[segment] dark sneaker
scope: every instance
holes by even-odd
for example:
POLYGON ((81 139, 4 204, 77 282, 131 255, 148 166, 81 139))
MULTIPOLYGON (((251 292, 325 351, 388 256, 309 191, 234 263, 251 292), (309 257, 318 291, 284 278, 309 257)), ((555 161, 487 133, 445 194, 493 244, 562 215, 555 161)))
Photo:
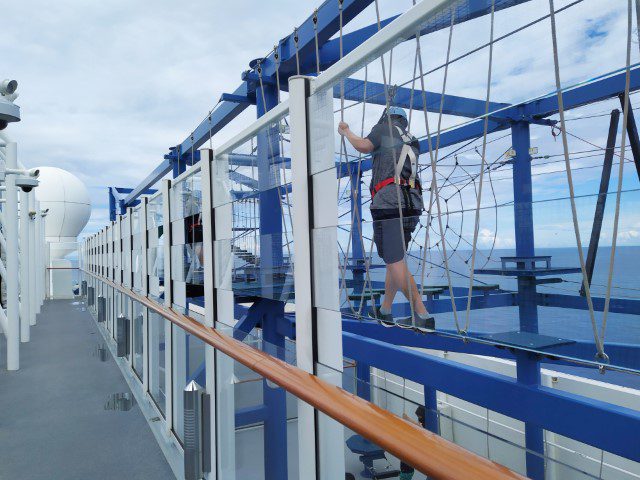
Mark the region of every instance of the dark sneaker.
POLYGON ((407 317, 403 317, 396 319, 395 323, 399 326, 401 327, 408 328, 412 328, 414 327, 413 320, 411 316, 407 317))
POLYGON ((383 314, 378 310, 380 309, 369 309, 369 310, 368 314, 369 318, 375 319, 382 323, 386 325, 394 325, 394 321, 393 316, 392 314, 383 314))
POLYGON ((420 331, 425 332, 435 332, 435 321, 434 317, 430 316, 424 319, 420 318, 417 314, 415 317, 415 328, 420 331))

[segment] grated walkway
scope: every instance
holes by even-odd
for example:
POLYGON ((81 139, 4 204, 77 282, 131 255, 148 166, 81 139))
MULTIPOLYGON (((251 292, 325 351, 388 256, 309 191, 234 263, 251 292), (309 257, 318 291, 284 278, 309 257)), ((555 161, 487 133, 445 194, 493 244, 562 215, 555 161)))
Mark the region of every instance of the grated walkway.
POLYGON ((130 391, 111 355, 107 352, 107 361, 103 362, 93 353, 102 338, 90 314, 82 309, 82 305, 71 300, 46 301, 38 320, 38 324, 31 329, 31 342, 21 345, 21 369, 15 373, 6 371, 6 343, 2 334, 0 344, 0 479, 48 480, 125 479, 149 479, 158 480, 175 478, 138 406, 128 411, 111 411, 104 408, 110 394, 130 391))

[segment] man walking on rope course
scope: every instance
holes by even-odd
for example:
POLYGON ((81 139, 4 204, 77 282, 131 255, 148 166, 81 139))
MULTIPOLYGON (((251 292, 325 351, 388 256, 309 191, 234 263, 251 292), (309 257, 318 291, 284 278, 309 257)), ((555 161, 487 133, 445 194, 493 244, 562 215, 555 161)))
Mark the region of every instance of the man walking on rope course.
POLYGON ((417 139, 408 132, 408 121, 406 112, 400 107, 389 107, 367 137, 363 138, 352 132, 346 122, 339 122, 338 133, 346 138, 357 151, 365 154, 372 153, 372 180, 370 188, 372 200, 370 208, 373 221, 374 239, 378 253, 386 265, 385 291, 384 300, 379 310, 372 309, 368 315, 387 323, 393 323, 391 308, 396 293, 399 289, 412 304, 412 311, 416 313, 413 319, 398 319, 399 324, 430 330, 435 328, 434 318, 429 316, 413 277, 410 273, 404 257, 413 233, 419 222, 419 218, 424 208, 421 185, 416 177, 418 164, 419 146, 417 139))

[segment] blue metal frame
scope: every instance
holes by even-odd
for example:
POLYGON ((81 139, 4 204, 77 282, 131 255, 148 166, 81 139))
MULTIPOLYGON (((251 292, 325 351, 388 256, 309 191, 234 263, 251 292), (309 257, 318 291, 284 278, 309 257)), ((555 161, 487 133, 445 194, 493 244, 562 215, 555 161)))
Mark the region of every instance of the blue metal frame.
POLYGON ((640 412, 608 403, 538 385, 530 385, 509 377, 482 369, 461 364, 400 346, 392 345, 386 342, 345 332, 343 336, 343 347, 345 356, 443 392, 500 413, 635 461, 640 461, 640 451, 637 447, 637 433, 640 428, 640 412))
MULTIPOLYGON (((501 349, 487 344, 439 335, 426 336, 399 329, 386 329, 372 323, 352 320, 346 314, 343 323, 343 353, 356 361, 357 395, 370 399, 370 370, 373 366, 423 384, 427 413, 437 409, 435 392, 439 390, 525 422, 528 476, 536 480, 544 477, 544 460, 534 452, 543 453, 543 428, 639 462, 636 434, 640 427, 640 412, 540 386, 540 356, 523 350, 501 349), (426 355, 402 346, 412 346, 506 358, 517 361, 517 379, 426 355)), ((302 74, 316 73, 315 41, 317 33, 321 68, 326 69, 340 59, 339 40, 330 40, 338 31, 340 13, 337 0, 325 3, 294 32, 277 43, 276 50, 260 60, 264 99, 258 85, 257 61, 242 76, 243 83, 232 93, 222 95, 219 103, 182 143, 172 148, 161 163, 135 189, 110 188, 110 215, 113 220, 169 171, 174 177, 199 160, 198 148, 253 103, 259 117, 278 103, 275 82, 276 62, 282 88, 287 89, 287 78, 296 73, 297 54, 302 74)), ((533 230, 529 124, 554 125, 548 118, 558 112, 556 92, 518 105, 491 102, 487 133, 511 129, 516 156, 513 161, 516 255, 527 258, 535 254, 533 230)), ((234 192, 235 197, 258 196, 260 200, 260 237, 262 294, 284 264, 280 191, 269 186, 269 164, 284 162, 289 168, 291 159, 281 158, 275 133, 269 129, 259 133, 257 155, 230 155, 231 165, 257 165, 258 181, 233 172, 231 179, 249 187, 253 192, 234 192)), ((286 478, 286 392, 263 383, 264 404, 235 412, 238 426, 264 421, 265 473, 268 479, 286 478)), ((537 293, 533 275, 520 275, 517 293, 501 292, 472 296, 472 309, 518 305, 521 331, 538 333, 537 306, 551 306, 586 309, 584 299, 577 296, 537 293)), ((295 325, 280 301, 262 299, 238 323, 237 335, 242 338, 257 326, 261 326, 266 349, 273 348, 272 355, 284 357, 285 337, 295 337, 295 325)), ((620 71, 594 79, 563 93, 565 110, 612 98, 624 91, 625 71, 620 71)), ((444 113, 476 119, 485 113, 484 100, 444 95, 444 113)), ((361 80, 345 79, 345 99, 385 105, 384 85, 368 82, 365 100, 361 80)), ((441 149, 483 136, 484 122, 481 118, 440 134, 439 143, 441 149)), ((338 170, 338 176, 350 176, 359 194, 350 200, 355 222, 362 218, 361 174, 372 167, 370 158, 361 162, 359 173, 348 163, 338 170)), ((456 4, 455 23, 461 23, 490 13, 493 0, 469 0, 456 4)), ((343 50, 346 55, 378 31, 378 25, 370 25, 343 36, 343 50)), ((578 358, 594 352, 593 342, 576 342, 552 348, 552 354, 578 358)), ((637 367, 638 346, 615 344, 610 346, 621 366, 637 367)), ((351 247, 354 282, 363 281, 365 251, 354 234, 351 247)), ((422 92, 415 91, 410 105, 410 89, 398 88, 392 100, 392 104, 422 110, 422 92)), ((341 13, 345 25, 374 1, 370 0, 343 0, 341 13)), ((640 300, 612 299, 611 312, 640 314, 640 300)), ((450 26, 451 18, 443 14, 422 27, 421 36, 450 26)), ((450 298, 430 298, 426 304, 431 313, 451 311, 450 298)), ((426 92, 428 111, 439 111, 441 94, 426 92)), ((523 3, 529 0, 495 0, 496 11, 523 3)), ((631 92, 640 89, 640 69, 635 65, 631 73, 631 92)), ((437 432, 437 416, 428 413, 425 427, 437 432)), ((394 305, 394 313, 407 314, 407 305, 394 305)), ((466 307, 466 294, 454 299, 460 308, 466 307)), ((420 141, 421 152, 428 152, 427 139, 420 141)), ((382 27, 393 21, 394 17, 381 21, 382 27)), ((602 299, 593 299, 597 310, 602 299)), ((569 364, 558 359, 555 364, 569 364)))

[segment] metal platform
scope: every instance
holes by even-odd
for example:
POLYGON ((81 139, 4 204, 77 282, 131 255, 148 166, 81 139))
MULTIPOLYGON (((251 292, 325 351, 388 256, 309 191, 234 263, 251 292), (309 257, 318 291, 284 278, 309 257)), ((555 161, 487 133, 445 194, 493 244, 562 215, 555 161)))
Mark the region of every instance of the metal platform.
POLYGON ((573 340, 527 332, 519 331, 510 331, 498 333, 477 335, 478 338, 489 340, 498 344, 508 345, 524 349, 534 349, 536 350, 577 343, 573 340))
POLYGON ((573 267, 551 267, 551 256, 518 256, 506 256, 501 258, 501 268, 479 269, 474 270, 475 274, 520 277, 531 277, 556 275, 580 273, 582 269, 573 267), (545 266, 537 266, 542 262, 545 266))

